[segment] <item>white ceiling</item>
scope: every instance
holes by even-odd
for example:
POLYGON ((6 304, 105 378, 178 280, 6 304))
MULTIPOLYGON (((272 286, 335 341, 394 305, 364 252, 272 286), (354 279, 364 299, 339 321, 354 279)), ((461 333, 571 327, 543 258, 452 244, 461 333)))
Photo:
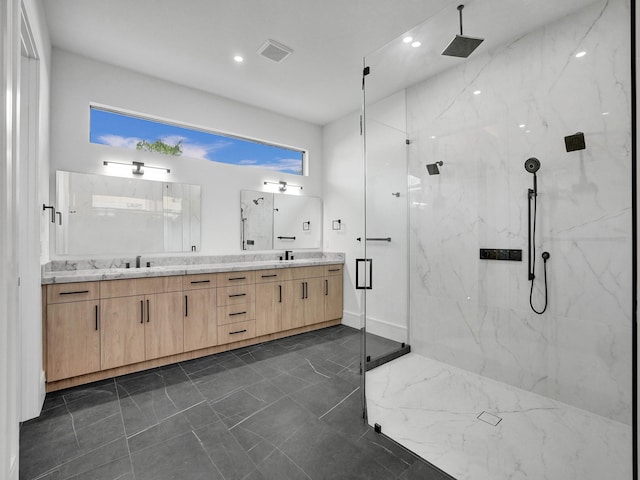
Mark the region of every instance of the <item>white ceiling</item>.
MULTIPOLYGON (((363 58, 429 18, 431 41, 438 46, 422 50, 431 56, 428 70, 419 74, 426 75, 448 68, 462 60, 440 57, 439 52, 458 30, 457 1, 446 0, 97 0, 43 0, 52 43, 56 47, 105 62, 246 103, 316 124, 323 125, 359 108, 361 101, 361 77, 363 58), (255 53, 267 39, 273 39, 293 49, 294 53, 281 63, 276 63, 255 53), (245 56, 243 64, 233 62, 233 55, 245 56)), ((562 15, 592 0, 525 0, 467 0, 464 15, 465 34, 489 38, 480 48, 488 48, 515 35, 562 15)), ((416 76, 388 75, 388 81, 380 82, 377 96, 393 93, 407 81, 416 81, 416 76)), ((396 62, 397 69, 408 62, 396 62)))

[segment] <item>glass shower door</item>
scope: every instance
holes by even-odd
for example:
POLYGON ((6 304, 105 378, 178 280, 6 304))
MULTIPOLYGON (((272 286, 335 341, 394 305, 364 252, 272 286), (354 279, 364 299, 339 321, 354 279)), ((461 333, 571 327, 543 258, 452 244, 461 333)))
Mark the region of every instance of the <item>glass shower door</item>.
POLYGON ((364 313, 366 370, 370 370, 408 352, 408 216, 407 193, 407 149, 405 104, 403 92, 384 99, 377 98, 375 85, 376 65, 367 65, 364 85, 365 107, 363 126, 365 161, 365 236, 359 239, 363 244, 369 281, 365 290, 364 313), (369 102, 367 98, 375 98, 375 104, 369 102))

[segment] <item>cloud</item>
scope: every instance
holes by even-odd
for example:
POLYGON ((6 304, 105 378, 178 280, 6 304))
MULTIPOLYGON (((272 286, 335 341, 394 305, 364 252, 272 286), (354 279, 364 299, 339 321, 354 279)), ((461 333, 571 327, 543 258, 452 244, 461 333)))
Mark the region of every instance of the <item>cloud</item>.
POLYGON ((124 137, 116 135, 103 135, 98 137, 99 143, 111 146, 132 149, 136 149, 136 144, 142 139, 135 137, 124 137))
POLYGON ((291 159, 279 159, 274 163, 265 164, 256 162, 257 161, 245 160, 241 161, 241 164, 246 166, 259 168, 272 171, 291 173, 302 174, 302 162, 298 159, 293 158, 291 159), (254 163, 247 163, 252 162, 254 163))
POLYGON ((165 143, 169 145, 175 145, 179 143, 180 142, 185 142, 185 140, 189 140, 185 137, 180 135, 168 135, 170 136, 161 137, 160 140, 165 143))
POLYGON ((181 148, 182 146, 182 155, 188 157, 209 160, 213 160, 212 155, 225 148, 233 144, 230 142, 222 140, 214 143, 205 144, 199 143, 191 143, 189 139, 185 137, 172 136, 162 140, 171 144, 176 144, 180 141, 182 141, 181 148), (170 143, 168 139, 172 139, 170 143))

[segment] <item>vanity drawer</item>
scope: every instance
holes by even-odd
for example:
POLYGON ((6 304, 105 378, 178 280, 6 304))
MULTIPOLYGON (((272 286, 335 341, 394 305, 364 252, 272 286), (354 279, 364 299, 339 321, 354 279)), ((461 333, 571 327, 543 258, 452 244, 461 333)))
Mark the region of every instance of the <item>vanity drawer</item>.
POLYGON ((241 271, 239 272, 233 272, 219 273, 217 279, 217 286, 222 287, 251 284, 255 283, 255 271, 241 271))
POLYGON ((98 299, 100 295, 100 282, 78 282, 76 283, 54 284, 47 286, 47 303, 49 304, 75 302, 76 301, 91 300, 98 299))
POLYGON ((182 286, 183 290, 190 290, 216 287, 217 283, 217 278, 218 274, 213 273, 211 274, 198 274, 186 275, 182 277, 182 286))
POLYGON ((299 267, 291 268, 292 275, 292 279, 296 280, 301 279, 325 276, 325 266, 312 266, 310 267, 299 267))
POLYGON ((256 335, 256 325, 255 320, 254 320, 220 326, 218 328, 218 344, 225 344, 234 342, 255 337, 256 335))
POLYGON ((182 276, 167 276, 165 277, 156 277, 133 279, 111 280, 100 282, 101 298, 107 298, 131 296, 160 293, 182 291, 182 276))
POLYGON ((327 265, 323 268, 325 268, 325 276, 342 275, 343 273, 344 266, 341 264, 337 264, 335 265, 327 265))
POLYGON ((249 285, 242 285, 230 287, 218 288, 217 291, 217 306, 234 305, 245 303, 250 303, 255 301, 255 287, 254 283, 249 285))
POLYGON ((255 319, 255 304, 254 302, 242 304, 221 306, 217 307, 217 322, 219 326, 233 323, 237 323, 255 319))
POLYGON ((255 272, 255 283, 261 283, 292 280, 291 272, 291 268, 276 268, 278 269, 259 270, 255 272))

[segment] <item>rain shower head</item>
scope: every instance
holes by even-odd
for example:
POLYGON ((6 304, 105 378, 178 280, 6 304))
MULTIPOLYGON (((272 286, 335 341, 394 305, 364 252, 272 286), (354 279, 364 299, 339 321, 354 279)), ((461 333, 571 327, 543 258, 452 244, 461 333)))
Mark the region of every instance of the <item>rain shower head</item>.
POLYGON ((253 202, 255 205, 259 205, 259 201, 262 200, 264 201, 264 197, 260 197, 258 198, 253 200, 253 202))
POLYGON ((485 39, 466 36, 463 35, 462 17, 462 11, 465 5, 459 5, 457 8, 459 12, 460 26, 460 34, 455 36, 448 45, 442 52, 441 55, 458 57, 461 58, 467 58, 485 39))
POLYGON ((429 175, 436 175, 440 174, 438 165, 439 166, 443 166, 443 161, 439 161, 432 164, 427 164, 426 167, 428 171, 429 175))

